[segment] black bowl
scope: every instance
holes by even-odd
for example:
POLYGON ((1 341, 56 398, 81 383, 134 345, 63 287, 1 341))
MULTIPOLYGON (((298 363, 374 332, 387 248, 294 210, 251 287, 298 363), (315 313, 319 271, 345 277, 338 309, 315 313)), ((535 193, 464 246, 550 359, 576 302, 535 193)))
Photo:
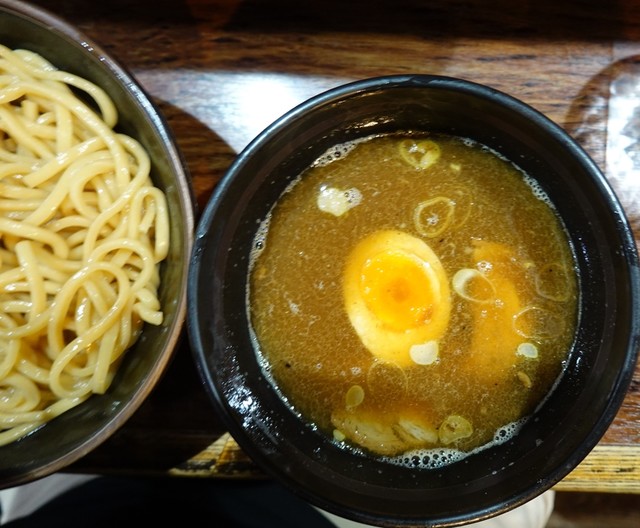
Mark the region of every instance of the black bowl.
POLYGON ((0 29, 2 44, 12 49, 23 48, 40 54, 59 69, 75 73, 102 87, 114 101, 119 113, 118 130, 135 138, 149 151, 152 162, 151 176, 155 184, 165 192, 171 217, 171 245, 168 257, 161 265, 161 287, 159 293, 164 313, 164 323, 156 327, 147 325, 134 347, 127 352, 114 381, 106 394, 92 397, 82 404, 64 413, 25 438, 0 447, 0 488, 22 484, 64 469, 108 439, 141 405, 164 373, 183 334, 186 312, 186 291, 189 260, 193 240, 195 202, 185 166, 172 134, 163 117, 139 84, 129 72, 95 42, 72 26, 51 13, 21 1, 0 0, 0 29))
POLYGON ((189 287, 188 329, 199 369, 215 406, 239 445, 267 472, 313 504, 344 517, 380 526, 452 526, 502 513, 539 495, 567 475, 595 446, 615 416, 631 380, 636 360, 640 320, 638 260, 633 236, 624 213, 605 177, 583 149, 559 127, 530 107, 499 91, 460 79, 417 75, 376 78, 357 82, 322 93, 292 110, 261 133, 238 157, 211 197, 197 228, 189 287), (362 137, 400 130, 419 130, 440 132, 474 139, 507 157, 536 179, 553 202, 566 227, 579 269, 579 322, 568 365, 552 394, 514 438, 439 469, 408 469, 342 450, 307 424, 285 404, 261 371, 250 337, 245 294, 250 250, 257 227, 289 182, 332 145, 362 137))

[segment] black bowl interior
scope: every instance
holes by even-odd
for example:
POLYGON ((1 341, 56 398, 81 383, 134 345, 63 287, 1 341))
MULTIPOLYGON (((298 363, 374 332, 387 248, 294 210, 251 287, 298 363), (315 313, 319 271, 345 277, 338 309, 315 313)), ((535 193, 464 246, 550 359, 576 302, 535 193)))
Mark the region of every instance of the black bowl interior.
POLYGON ((21 484, 62 469, 80 458, 105 440, 126 421, 141 404, 163 373, 181 336, 186 312, 186 285, 189 259, 193 238, 195 202, 183 161, 167 125, 137 81, 94 42, 54 15, 20 2, 1 0, 0 5, 0 27, 1 43, 10 48, 23 48, 39 53, 59 68, 77 74, 98 84, 112 97, 119 111, 118 130, 137 138, 150 153, 154 183, 166 193, 172 222, 170 234, 172 238, 170 253, 161 270, 162 283, 160 295, 165 317, 160 327, 147 326, 137 344, 128 351, 116 378, 107 394, 93 397, 83 404, 65 413, 26 438, 0 448, 0 488, 21 484))
POLYGON ((345 517, 382 526, 410 525, 419 521, 431 526, 448 526, 496 514, 521 504, 546 490, 568 474, 598 442, 618 410, 633 373, 639 336, 638 265, 634 240, 624 213, 606 180, 587 154, 560 128, 532 108, 500 92, 462 80, 428 76, 405 76, 364 80, 322 94, 289 112, 255 139, 237 159, 215 191, 199 223, 189 285, 189 329, 197 362, 213 401, 238 443, 268 472, 314 504, 345 517), (551 198, 568 231, 580 273, 580 322, 567 369, 551 396, 514 439, 436 470, 412 469, 391 465, 342 450, 305 424, 278 396, 260 370, 249 335, 245 298, 249 251, 257 226, 288 183, 330 146, 360 137, 402 130, 421 130, 448 133, 477 140, 507 157, 536 179, 551 198))

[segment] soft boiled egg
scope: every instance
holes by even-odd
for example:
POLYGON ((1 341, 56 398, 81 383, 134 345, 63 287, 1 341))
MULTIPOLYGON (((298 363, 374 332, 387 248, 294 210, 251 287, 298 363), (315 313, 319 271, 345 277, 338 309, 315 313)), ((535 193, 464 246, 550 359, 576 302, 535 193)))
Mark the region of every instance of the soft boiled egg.
POLYGON ((429 364, 437 361, 438 341, 445 333, 450 317, 451 303, 448 279, 440 260, 426 242, 405 232, 394 230, 382 230, 373 233, 360 241, 353 249, 347 258, 343 283, 344 305, 352 325, 365 347, 379 359, 397 364, 402 367, 418 364, 429 364))

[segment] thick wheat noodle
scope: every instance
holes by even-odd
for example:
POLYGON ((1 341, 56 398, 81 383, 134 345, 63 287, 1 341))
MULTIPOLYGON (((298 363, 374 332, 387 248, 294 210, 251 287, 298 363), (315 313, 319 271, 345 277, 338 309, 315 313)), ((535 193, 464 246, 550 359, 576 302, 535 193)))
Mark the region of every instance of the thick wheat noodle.
POLYGON ((113 131, 118 118, 114 104, 103 90, 83 78, 56 69, 42 57, 26 50, 12 50, 0 45, 0 446, 16 441, 95 394, 104 393, 110 386, 124 353, 136 340, 144 323, 162 325, 163 314, 158 292, 160 281, 159 264, 169 252, 169 218, 165 195, 150 179, 151 164, 148 154, 134 138, 113 131), (77 97, 74 90, 82 90, 94 100, 98 112, 77 97))

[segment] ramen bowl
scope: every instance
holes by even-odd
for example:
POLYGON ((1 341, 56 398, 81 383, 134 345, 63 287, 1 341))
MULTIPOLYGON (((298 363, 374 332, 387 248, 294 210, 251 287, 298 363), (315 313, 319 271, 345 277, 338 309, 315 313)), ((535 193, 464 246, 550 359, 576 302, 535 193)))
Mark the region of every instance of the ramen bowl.
POLYGON ((526 104, 492 88, 464 80, 438 76, 411 75, 368 79, 338 87, 308 100, 273 123, 242 151, 214 192, 198 224, 189 283, 188 330, 199 369, 216 411, 221 415, 236 441, 264 471, 316 506, 349 519, 380 526, 454 526, 487 518, 519 506, 552 487, 573 469, 599 441, 620 407, 635 367, 638 339, 638 263, 633 235, 623 211, 605 177, 583 149, 557 125, 526 104), (561 218, 574 255, 578 286, 577 325, 563 369, 552 390, 514 436, 453 462, 426 468, 394 463, 350 449, 306 420, 274 386, 263 361, 259 359, 248 303, 249 274, 258 230, 290 183, 331 147, 375 135, 391 134, 400 131, 419 131, 457 136, 479 142, 517 165, 536 181, 561 218))
POLYGON ((161 263, 159 297, 165 318, 160 325, 146 325, 134 346, 125 353, 114 380, 104 394, 92 396, 81 404, 63 413, 25 437, 0 447, 0 489, 22 484, 63 469, 104 442, 137 410, 162 376, 182 335, 186 311, 186 282, 194 225, 194 201, 185 167, 168 126, 145 92, 133 77, 95 42, 55 16, 23 2, 1 1, 0 6, 0 31, 3 45, 11 49, 21 48, 40 54, 59 69, 73 73, 91 81, 104 89, 114 102, 119 114, 117 130, 137 139, 151 155, 151 179, 166 195, 170 218, 170 246, 167 258, 161 263))

